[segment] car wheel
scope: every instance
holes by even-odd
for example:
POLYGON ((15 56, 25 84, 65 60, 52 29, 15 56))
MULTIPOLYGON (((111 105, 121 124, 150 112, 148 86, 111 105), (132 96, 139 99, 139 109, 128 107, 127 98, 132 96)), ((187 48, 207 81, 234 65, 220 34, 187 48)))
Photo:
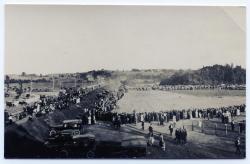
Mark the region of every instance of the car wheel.
POLYGON ((88 151, 86 155, 87 158, 94 158, 95 154, 93 151, 88 151))
POLYGON ((78 130, 76 130, 72 132, 72 136, 79 135, 80 133, 80 131, 78 130))
POLYGON ((61 157, 68 157, 68 155, 69 155, 67 150, 61 150, 60 153, 61 157))
POLYGON ((49 136, 53 136, 57 133, 56 132, 55 130, 51 130, 49 133, 49 136))
POLYGON ((130 157, 128 155, 124 154, 119 157, 123 159, 128 159, 130 157))

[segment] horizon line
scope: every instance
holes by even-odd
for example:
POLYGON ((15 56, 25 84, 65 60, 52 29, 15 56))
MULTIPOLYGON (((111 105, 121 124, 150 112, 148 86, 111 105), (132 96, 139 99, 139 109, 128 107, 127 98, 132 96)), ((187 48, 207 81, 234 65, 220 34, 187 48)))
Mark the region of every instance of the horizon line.
POLYGON ((45 73, 38 73, 40 72, 35 73, 31 73, 27 72, 23 71, 22 72, 16 73, 4 73, 4 75, 20 75, 24 72, 27 74, 25 75, 38 75, 42 74, 43 76, 47 75, 60 74, 70 74, 85 73, 93 71, 103 71, 101 70, 108 71, 112 71, 123 72, 137 70, 141 71, 150 70, 176 70, 174 71, 183 70, 198 70, 204 67, 207 67, 217 65, 226 66, 224 65, 229 65, 233 64, 233 67, 239 66, 244 69, 246 70, 246 68, 241 65, 236 64, 236 65, 232 63, 230 64, 226 63, 224 64, 220 64, 204 65, 202 67, 196 68, 181 68, 177 69, 171 68, 140 68, 121 69, 104 69, 106 68, 98 69, 93 69, 85 71, 68 72, 61 72, 45 73))

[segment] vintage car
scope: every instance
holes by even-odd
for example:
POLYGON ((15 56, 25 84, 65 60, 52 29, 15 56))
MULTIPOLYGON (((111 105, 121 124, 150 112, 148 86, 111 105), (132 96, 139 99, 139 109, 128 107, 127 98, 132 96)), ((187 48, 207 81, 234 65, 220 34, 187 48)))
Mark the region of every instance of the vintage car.
POLYGON ((134 158, 138 158, 145 157, 147 154, 147 140, 142 136, 128 136, 130 137, 123 138, 121 146, 122 148, 123 157, 134 158))
POLYGON ((100 140, 96 146, 96 150, 95 153, 97 158, 142 158, 146 156, 147 152, 147 142, 145 138, 146 137, 134 135, 132 136, 123 137, 121 140, 100 140))
POLYGON ((49 136, 52 137, 63 134, 64 135, 70 135, 72 136, 80 134, 81 130, 82 120, 80 119, 76 119, 72 120, 64 120, 62 124, 58 125, 56 125, 50 126, 49 136))
POLYGON ((59 136, 52 140, 50 138, 49 140, 45 142, 45 146, 50 150, 50 152, 54 151, 54 153, 55 157, 66 158, 68 157, 73 158, 93 158, 95 155, 95 148, 96 144, 95 141, 95 137, 93 134, 87 133, 85 134, 80 134, 72 136, 64 135, 59 136))

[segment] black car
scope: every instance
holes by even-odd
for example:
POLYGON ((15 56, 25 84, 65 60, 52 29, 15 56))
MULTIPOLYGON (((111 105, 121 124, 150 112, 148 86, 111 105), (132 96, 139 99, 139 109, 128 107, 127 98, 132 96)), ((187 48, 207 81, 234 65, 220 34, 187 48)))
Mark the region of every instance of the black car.
POLYGON ((64 135, 59 136, 53 139, 49 139, 46 143, 45 141, 45 145, 50 151, 51 153, 53 150, 54 157, 61 158, 93 158, 95 155, 95 149, 96 145, 95 141, 95 137, 93 134, 87 133, 85 134, 81 134, 72 136, 64 135))
POLYGON ((147 152, 147 142, 144 136, 133 136, 135 135, 131 136, 124 137, 119 140, 100 140, 96 146, 96 157, 99 158, 142 158, 146 156, 147 152))
POLYGON ((80 134, 82 127, 82 120, 78 119, 73 119, 75 120, 64 120, 62 124, 58 125, 54 125, 52 126, 51 124, 49 134, 50 138, 51 137, 58 135, 60 134, 58 133, 65 133, 63 134, 67 133, 68 135, 72 135, 72 136, 80 134))

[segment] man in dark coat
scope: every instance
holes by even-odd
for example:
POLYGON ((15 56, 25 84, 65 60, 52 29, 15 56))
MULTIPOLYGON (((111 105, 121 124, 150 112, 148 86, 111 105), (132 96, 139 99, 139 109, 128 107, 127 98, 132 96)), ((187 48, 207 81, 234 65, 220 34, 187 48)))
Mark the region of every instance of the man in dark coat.
POLYGON ((183 126, 183 142, 186 143, 187 141, 187 132, 185 128, 183 126))
POLYGON ((234 131, 235 127, 235 123, 233 119, 231 123, 231 130, 234 131))
POLYGON ((173 130, 173 126, 172 122, 169 126, 170 134, 172 137, 173 130))
POLYGON ((144 121, 141 122, 142 130, 144 130, 144 121))
POLYGON ((149 134, 152 134, 153 136, 153 129, 152 124, 150 124, 149 129, 149 134))

